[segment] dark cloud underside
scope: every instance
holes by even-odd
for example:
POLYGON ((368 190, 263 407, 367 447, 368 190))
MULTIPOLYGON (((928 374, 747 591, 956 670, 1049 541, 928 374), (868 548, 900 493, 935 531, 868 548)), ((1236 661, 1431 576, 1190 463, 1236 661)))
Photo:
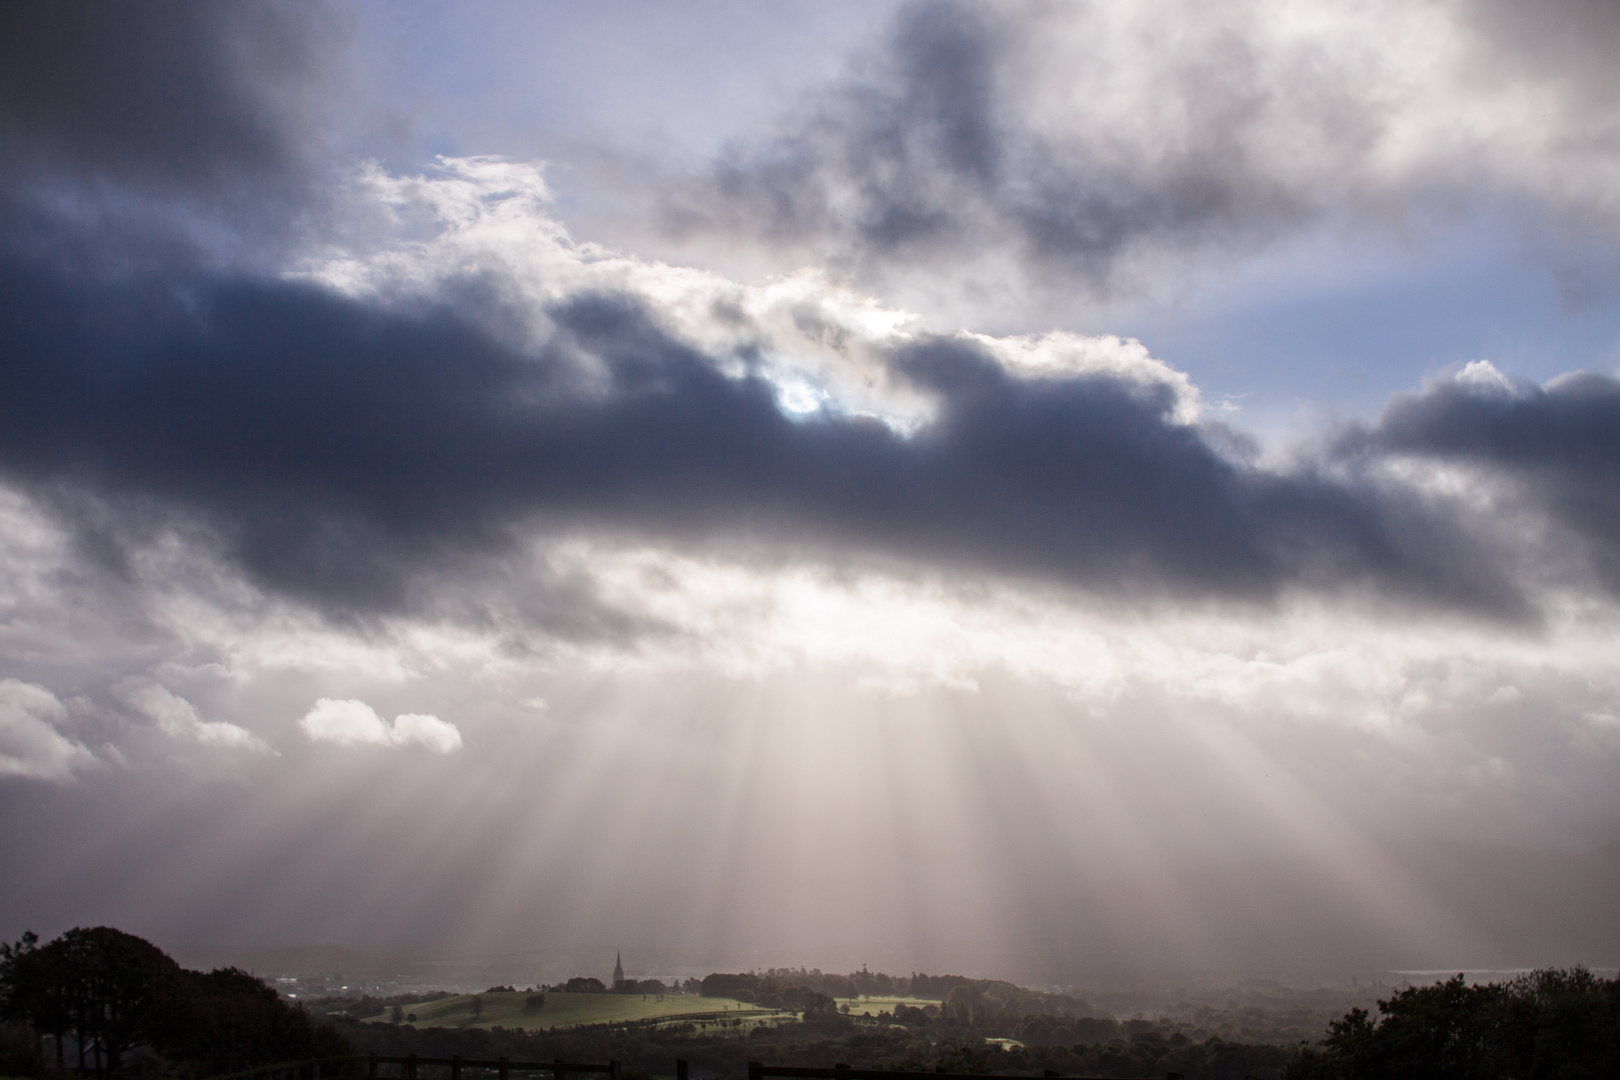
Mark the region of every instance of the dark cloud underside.
POLYGON ((200 189, 246 175, 282 171, 303 158, 308 148, 299 144, 310 91, 322 64, 322 18, 318 8, 259 0, 222 4, 183 0, 163 0, 135 5, 66 1, 58 3, 19 3, 0 6, 0 142, 7 148, 4 168, 200 189))
MULTIPOLYGON (((64 507, 86 492, 126 517, 175 514, 210 530, 263 582, 335 605, 377 609, 403 604, 411 583, 505 551, 526 530, 615 529, 658 539, 762 545, 832 557, 854 553, 1058 579, 1098 590, 1266 598, 1285 588, 1362 588, 1504 613, 1529 611, 1513 561, 1486 524, 1444 500, 1375 476, 1382 453, 1456 457, 1506 477, 1534 476, 1546 510, 1592 544, 1593 560, 1614 583, 1613 447, 1596 435, 1615 412, 1611 381, 1598 376, 1504 401, 1444 387, 1404 402, 1335 455, 1282 472, 1259 470, 1218 451, 1208 430, 1172 421, 1170 391, 1104 375, 1019 380, 962 338, 921 338, 887 357, 895 376, 939 400, 935 421, 908 438, 868 418, 785 416, 767 379, 723 376, 717 362, 666 333, 657 308, 631 295, 576 295, 550 312, 557 333, 530 356, 501 343, 463 294, 410 314, 247 273, 200 269, 196 254, 117 235, 117 185, 230 188, 230 177, 286 170, 310 135, 300 90, 321 64, 323 14, 265 3, 124 8, 70 4, 8 7, 0 90, 0 129, 28 172, 5 214, 11 239, 0 301, 0 469, 64 507), (94 224, 37 210, 50 177, 106 179, 106 212, 94 224), (579 354, 601 363, 605 386, 582 376, 579 354)), ((724 206, 785 233, 848 232, 851 242, 880 254, 1011 236, 1028 257, 1069 261, 1098 278, 1139 239, 1252 232, 1295 211, 1229 135, 1265 112, 1235 38, 1217 80, 1193 76, 1165 91, 1191 108, 1190 132, 1143 173, 1132 160, 1023 126, 1009 86, 1041 20, 932 2, 906 12, 878 69, 829 96, 799 131, 733 161, 715 175, 724 206)))
POLYGON ((1478 387, 1456 382, 1440 384, 1423 394, 1402 396, 1391 402, 1377 426, 1353 441, 1381 453, 1411 453, 1433 458, 1481 465, 1522 480, 1527 502, 1542 505, 1584 541, 1591 562, 1612 589, 1620 589, 1620 424, 1620 380, 1593 372, 1562 377, 1546 387, 1478 387))
POLYGON ((450 570, 465 556, 502 552, 520 529, 609 528, 656 538, 771 544, 827 555, 864 552, 1062 579, 1096 589, 1262 597, 1293 584, 1333 588, 1359 582, 1471 606, 1513 611, 1523 601, 1446 510, 1390 487, 1255 470, 1217 453, 1200 429, 1172 421, 1170 391, 1104 375, 1019 380, 961 339, 922 339, 892 355, 895 371, 940 400, 937 419, 909 438, 863 418, 788 419, 766 379, 725 377, 710 359, 659 330, 656 317, 627 296, 583 295, 554 309, 557 335, 533 356, 512 352, 448 306, 406 315, 301 286, 258 280, 176 279, 134 287, 99 285, 11 264, 0 303, 0 463, 12 478, 38 491, 76 489, 198 516, 263 582, 331 603, 367 607, 396 605, 411 576, 450 570), (586 380, 576 359, 583 352, 608 372, 605 384, 586 380))

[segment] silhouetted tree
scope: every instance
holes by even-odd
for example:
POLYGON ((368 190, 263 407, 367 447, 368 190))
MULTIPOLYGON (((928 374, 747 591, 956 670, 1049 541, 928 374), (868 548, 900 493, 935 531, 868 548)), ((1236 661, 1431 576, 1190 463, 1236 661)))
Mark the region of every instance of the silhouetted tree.
POLYGON ((57 1066, 62 1068, 64 1035, 72 1026, 66 979, 54 967, 62 961, 60 949, 46 952, 39 948, 37 935, 29 931, 15 944, 0 944, 0 1015, 7 1019, 21 1021, 31 1026, 36 1033, 52 1036, 57 1066))
POLYGON ((1539 971, 1504 984, 1468 986, 1462 975, 1428 987, 1408 988, 1378 1003, 1380 1017, 1376 1022, 1365 1009, 1354 1009, 1333 1023, 1321 1047, 1301 1053, 1285 1072, 1289 1080, 1501 1080, 1508 1078, 1551 1078, 1581 1080, 1620 1076, 1620 979, 1605 981, 1578 967, 1567 971, 1539 971))
POLYGON ((562 991, 572 993, 607 993, 607 986, 600 980, 593 977, 576 977, 571 978, 563 985, 562 991))
POLYGON ((173 1064, 208 1075, 278 1060, 346 1054, 348 1045, 329 1027, 316 1028, 304 1012, 285 1003, 264 982, 234 968, 204 974, 184 970, 159 949, 140 938, 106 927, 71 930, 43 947, 32 936, 0 950, 0 1007, 6 1016, 26 1021, 36 1032, 53 1034, 60 1052, 63 1034, 71 1029, 77 1037, 81 1067, 88 1047, 98 1075, 120 1076, 129 1050, 144 1045, 173 1064))
POLYGON ((144 939, 107 927, 71 930, 35 953, 46 965, 45 977, 56 982, 57 992, 65 997, 71 1021, 82 1049, 88 1043, 94 1052, 96 1074, 121 1075, 124 1057, 131 1048, 149 1043, 180 996, 180 966, 144 939))
POLYGON ((274 1061, 337 1056, 348 1052, 347 1044, 328 1026, 314 1026, 306 1012, 281 1000, 273 989, 251 975, 233 967, 206 973, 183 971, 180 978, 181 994, 158 1032, 154 1048, 173 1063, 190 1065, 203 1075, 227 1073, 274 1061))

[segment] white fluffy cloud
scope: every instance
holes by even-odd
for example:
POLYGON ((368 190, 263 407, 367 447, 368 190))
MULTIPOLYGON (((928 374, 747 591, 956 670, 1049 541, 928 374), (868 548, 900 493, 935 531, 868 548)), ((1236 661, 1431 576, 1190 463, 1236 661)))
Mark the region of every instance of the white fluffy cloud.
MULTIPOLYGON (((912 430, 933 416, 935 401, 893 371, 892 350, 913 340, 919 315, 837 282, 818 269, 803 269, 751 286, 710 271, 647 259, 574 239, 555 216, 542 165, 491 158, 441 158, 429 174, 395 176, 372 164, 351 174, 346 193, 356 218, 389 222, 374 234, 358 230, 343 245, 322 247, 292 275, 371 302, 421 304, 475 281, 495 291, 528 348, 551 339, 554 329, 549 311, 563 301, 596 293, 631 295, 644 302, 665 333, 721 362, 728 376, 761 375, 776 384, 784 407, 798 414, 824 409, 837 414, 877 417, 897 430, 912 430), (418 230, 402 240, 406 222, 418 230)), ((1192 423, 1201 413, 1199 393, 1185 373, 1174 370, 1133 339, 1056 331, 1004 337, 964 332, 958 335, 1001 363, 1012 374, 1026 378, 1098 374, 1168 390, 1174 396, 1176 420, 1192 423)))
POLYGON ((228 722, 203 720, 192 703, 178 696, 160 684, 152 683, 135 689, 128 694, 129 702, 157 723, 162 731, 171 737, 190 739, 207 746, 245 750, 261 753, 275 753, 266 742, 242 727, 228 722))
POLYGON ((355 699, 322 698, 300 721, 300 726, 311 740, 349 746, 358 745, 403 746, 416 743, 440 753, 449 753, 462 747, 462 737, 455 725, 428 714, 400 714, 390 725, 367 704, 355 699))
POLYGON ((68 717, 66 707, 45 687, 12 679, 0 680, 0 776, 16 776, 58 781, 67 780, 77 770, 93 762, 95 758, 82 744, 62 734, 56 726, 68 717))

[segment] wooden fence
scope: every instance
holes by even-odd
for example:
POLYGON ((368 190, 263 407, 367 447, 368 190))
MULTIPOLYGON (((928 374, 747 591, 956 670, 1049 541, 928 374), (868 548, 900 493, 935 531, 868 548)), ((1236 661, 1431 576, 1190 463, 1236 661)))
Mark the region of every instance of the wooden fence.
POLYGON ((450 1080, 463 1080, 463 1070, 470 1069, 494 1072, 499 1080, 512 1080, 511 1073, 550 1072, 553 1080, 564 1080, 572 1074, 599 1074, 618 1080, 619 1061, 603 1063, 518 1061, 506 1058, 476 1059, 453 1056, 444 1058, 409 1055, 397 1056, 372 1054, 354 1055, 278 1063, 213 1078, 209 1080, 325 1080, 329 1078, 360 1076, 359 1066, 364 1065, 366 1080, 384 1080, 383 1066, 394 1066, 398 1069, 393 1075, 401 1080, 420 1080, 419 1069, 426 1067, 448 1068, 450 1080))
MULTIPOLYGON (((564 1080, 572 1074, 605 1075, 611 1080, 619 1080, 620 1062, 599 1063, 518 1061, 505 1058, 487 1059, 421 1057, 417 1055, 393 1056, 372 1054, 347 1056, 281 1063, 217 1077, 209 1080, 318 1080, 360 1076, 359 1066, 364 1064, 366 1080, 386 1080, 381 1067, 395 1065, 397 1080, 422 1080, 418 1070, 424 1067, 448 1068, 450 1080, 464 1080, 463 1069, 493 1071, 499 1080, 513 1080, 512 1073, 550 1072, 553 1080, 564 1080)), ((923 1072, 862 1069, 840 1064, 830 1068, 766 1065, 759 1062, 748 1062, 748 1080, 938 1080, 1040 1080, 1051 1080, 1059 1075, 1049 1069, 1039 1076, 946 1074, 939 1071, 923 1072)), ((686 1060, 676 1060, 676 1080, 689 1080, 686 1060)), ((1182 1080, 1178 1073, 1169 1073, 1166 1080, 1182 1080)), ((1072 1080, 1101 1080, 1105 1078, 1072 1078, 1072 1080)))
MULTIPOLYGON (((770 1077, 785 1080, 942 1080, 943 1070, 931 1072, 894 1071, 852 1068, 847 1065, 836 1065, 832 1068, 781 1066, 771 1066, 751 1061, 748 1065, 748 1080, 765 1080, 770 1077)), ((944 1080, 1048 1080, 1060 1074, 1047 1069, 1041 1076, 949 1074, 944 1080)), ((1167 1080, 1182 1080, 1181 1074, 1167 1073, 1167 1080)), ((1104 1080, 1104 1078, 1073 1078, 1073 1080, 1104 1080)), ((685 1076, 679 1076, 677 1080, 686 1080, 685 1076)))

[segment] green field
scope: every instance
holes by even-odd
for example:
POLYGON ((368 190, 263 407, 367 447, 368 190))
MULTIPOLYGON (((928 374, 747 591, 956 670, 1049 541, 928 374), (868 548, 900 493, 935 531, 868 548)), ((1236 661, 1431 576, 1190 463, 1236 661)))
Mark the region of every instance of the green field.
POLYGON ((405 1012, 415 1014, 414 1027, 500 1027, 539 1030, 576 1025, 643 1021, 712 1023, 742 1019, 746 1028, 784 1014, 732 999, 680 994, 656 995, 546 992, 544 1005, 534 1012, 525 1012, 526 993, 501 993, 458 996, 406 1007, 405 1012), (482 1009, 475 1014, 474 997, 482 1000, 482 1009))

